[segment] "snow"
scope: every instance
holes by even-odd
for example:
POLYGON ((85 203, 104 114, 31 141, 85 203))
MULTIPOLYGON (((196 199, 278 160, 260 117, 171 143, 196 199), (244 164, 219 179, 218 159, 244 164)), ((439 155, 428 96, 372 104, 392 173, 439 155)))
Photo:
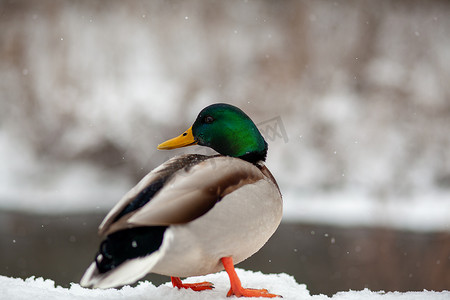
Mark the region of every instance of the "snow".
MULTIPOLYGON (((157 287, 150 282, 141 282, 135 287, 126 286, 120 289, 109 289, 105 290, 93 289, 86 289, 75 283, 71 284, 70 288, 65 288, 55 285, 54 281, 31 277, 24 280, 23 279, 0 276, 0 293, 2 299, 15 300, 41 299, 50 300, 69 300, 106 299, 110 300, 119 299, 137 300, 142 299, 148 300, 155 299, 177 300, 192 299, 231 299, 226 297, 229 287, 229 280, 225 271, 213 274, 184 279, 186 283, 207 281, 214 282, 215 289, 208 291, 196 292, 189 290, 179 290, 172 287, 170 282, 157 287)), ((339 292, 331 297, 324 295, 310 295, 306 285, 297 283, 292 276, 285 274, 263 274, 259 272, 246 271, 241 269, 236 269, 244 287, 259 288, 266 288, 272 293, 282 295, 283 299, 322 300, 328 299, 343 300, 363 299, 370 300, 450 300, 450 291, 435 292, 431 291, 409 292, 377 292, 368 290, 339 292)))

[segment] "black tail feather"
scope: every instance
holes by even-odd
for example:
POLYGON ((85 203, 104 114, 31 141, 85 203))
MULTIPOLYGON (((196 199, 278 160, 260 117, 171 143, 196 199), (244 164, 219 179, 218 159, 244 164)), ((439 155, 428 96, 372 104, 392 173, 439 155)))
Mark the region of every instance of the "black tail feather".
POLYGON ((105 273, 117 267, 127 260, 139 257, 144 257, 154 252, 160 248, 163 238, 167 226, 152 226, 150 227, 139 227, 127 229, 115 232, 107 236, 105 240, 101 244, 95 260, 97 267, 100 273, 105 273))

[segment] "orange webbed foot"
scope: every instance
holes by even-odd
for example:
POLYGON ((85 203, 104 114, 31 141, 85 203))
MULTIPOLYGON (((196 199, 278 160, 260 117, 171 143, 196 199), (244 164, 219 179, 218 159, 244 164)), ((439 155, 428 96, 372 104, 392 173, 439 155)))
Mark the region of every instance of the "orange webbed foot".
POLYGON ((227 295, 229 297, 233 295, 240 297, 264 297, 268 298, 281 297, 282 299, 282 296, 274 294, 269 293, 266 289, 257 289, 243 288, 235 270, 234 267, 233 261, 231 257, 225 257, 221 259, 221 260, 228 275, 230 279, 230 283, 231 287, 227 295))
POLYGON ((269 293, 266 289, 260 289, 242 288, 241 286, 241 288, 236 291, 234 291, 231 287, 227 295, 227 297, 234 295, 238 297, 264 297, 269 298, 282 297, 282 296, 274 294, 269 293))
POLYGON ((175 287, 179 288, 191 289, 195 291, 200 291, 213 289, 214 287, 212 283, 210 282, 190 283, 184 283, 184 285, 179 277, 171 277, 172 285, 175 287))

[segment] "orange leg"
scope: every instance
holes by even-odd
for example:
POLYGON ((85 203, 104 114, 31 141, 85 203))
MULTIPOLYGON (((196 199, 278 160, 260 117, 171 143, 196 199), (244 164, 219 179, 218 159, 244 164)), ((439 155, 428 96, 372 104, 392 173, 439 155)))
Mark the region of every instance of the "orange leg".
POLYGON ((191 289, 195 291, 199 291, 213 289, 213 284, 209 282, 204 282, 188 284, 183 284, 180 278, 178 277, 171 277, 171 279, 173 287, 189 289, 191 289))
POLYGON ((239 297, 265 297, 269 298, 278 297, 282 297, 275 294, 271 294, 265 289, 246 289, 242 287, 241 282, 235 270, 233 260, 231 257, 222 257, 221 260, 228 275, 230 280, 231 287, 227 295, 228 297, 232 295, 239 297))

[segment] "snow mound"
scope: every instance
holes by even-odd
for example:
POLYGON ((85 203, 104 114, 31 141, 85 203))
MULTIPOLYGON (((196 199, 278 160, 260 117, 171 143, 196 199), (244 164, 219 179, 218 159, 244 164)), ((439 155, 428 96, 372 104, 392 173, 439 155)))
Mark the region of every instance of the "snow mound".
MULTIPOLYGON (((193 299, 227 299, 226 294, 229 288, 228 275, 223 272, 184 279, 186 283, 194 282, 209 281, 214 283, 215 289, 208 291, 196 292, 189 290, 179 290, 172 287, 170 282, 157 287, 149 282, 141 282, 135 287, 126 286, 120 289, 109 289, 105 290, 84 288, 77 284, 73 283, 70 288, 56 287, 54 281, 46 279, 31 277, 27 279, 23 279, 0 276, 0 295, 5 299, 14 300, 29 299, 38 300, 42 299, 49 300, 56 299, 60 300, 111 299, 143 300, 160 299, 174 300, 193 299)), ((310 295, 305 284, 298 284, 293 277, 286 274, 266 274, 236 269, 244 287, 259 288, 265 288, 272 292, 283 296, 283 299, 307 299, 320 300, 324 299, 347 300, 363 299, 368 300, 386 300, 390 299, 401 300, 439 300, 450 299, 450 291, 437 292, 429 291, 399 293, 401 292, 373 292, 369 290, 340 292, 330 297, 323 295, 310 295)))

